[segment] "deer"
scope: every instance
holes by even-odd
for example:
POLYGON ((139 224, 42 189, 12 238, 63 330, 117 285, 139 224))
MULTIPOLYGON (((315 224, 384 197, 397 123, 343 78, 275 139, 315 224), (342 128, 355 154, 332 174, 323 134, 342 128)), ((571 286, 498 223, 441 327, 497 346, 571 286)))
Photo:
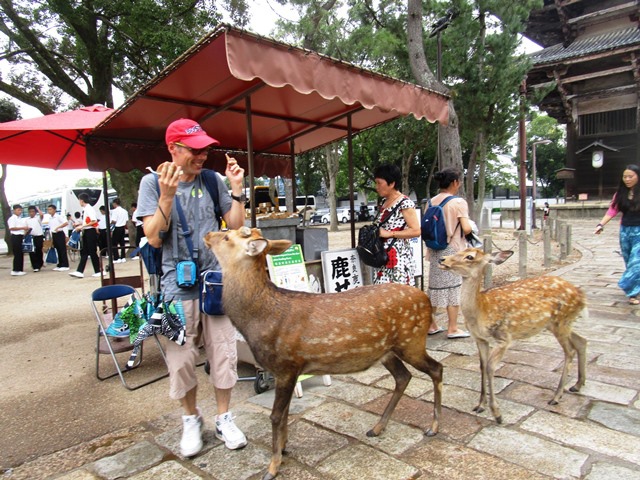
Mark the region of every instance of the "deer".
POLYGON ((482 291, 480 290, 484 270, 489 263, 499 265, 513 255, 513 251, 501 251, 491 254, 475 248, 468 248, 455 254, 443 257, 438 264, 440 268, 453 271, 462 276, 460 306, 468 329, 477 345, 480 360, 481 382, 480 401, 473 411, 481 414, 486 408, 486 385, 489 391, 489 405, 497 424, 502 423, 502 416, 494 395, 494 372, 513 340, 527 339, 546 329, 554 335, 564 352, 564 363, 559 384, 552 399, 547 403, 557 405, 563 394, 568 373, 575 353, 578 357, 578 381, 569 390, 577 393, 585 383, 586 339, 572 331, 572 325, 581 312, 587 315, 585 295, 582 290, 558 276, 540 276, 523 279, 516 282, 482 291))
POLYGON ((323 375, 352 373, 364 370, 380 361, 395 379, 395 389, 380 419, 365 435, 373 437, 382 433, 412 376, 403 361, 430 376, 434 386, 434 405, 432 425, 424 434, 431 437, 438 432, 441 412, 442 365, 427 354, 426 345, 433 310, 428 296, 418 288, 397 284, 370 285, 335 293, 311 293, 287 290, 276 286, 269 278, 266 268, 266 254, 276 255, 290 248, 290 240, 266 240, 259 229, 243 227, 237 230, 210 232, 205 236, 205 245, 213 251, 221 266, 224 286, 222 296, 225 313, 244 337, 257 362, 275 377, 275 398, 270 417, 272 428, 272 458, 262 480, 270 480, 276 477, 287 442, 287 423, 290 404, 298 376, 305 374, 323 375))

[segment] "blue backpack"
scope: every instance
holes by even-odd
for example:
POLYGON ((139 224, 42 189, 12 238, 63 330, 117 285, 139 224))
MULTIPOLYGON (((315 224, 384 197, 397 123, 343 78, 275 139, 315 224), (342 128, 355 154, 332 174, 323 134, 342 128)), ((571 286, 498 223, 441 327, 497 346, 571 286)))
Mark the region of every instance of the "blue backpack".
POLYGON ((440 204, 435 206, 428 202, 428 207, 421 220, 421 236, 427 247, 434 250, 444 250, 448 244, 443 208, 449 200, 459 197, 452 195, 443 200, 440 204))

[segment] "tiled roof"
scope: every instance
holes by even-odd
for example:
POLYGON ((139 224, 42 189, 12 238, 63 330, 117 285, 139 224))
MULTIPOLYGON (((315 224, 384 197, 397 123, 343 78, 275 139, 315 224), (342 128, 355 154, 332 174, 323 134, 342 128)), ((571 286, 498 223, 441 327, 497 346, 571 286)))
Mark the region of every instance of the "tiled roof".
POLYGON ((633 45, 640 45, 640 30, 635 26, 624 29, 586 37, 579 38, 565 48, 561 43, 541 50, 530 55, 534 65, 538 65, 558 62, 566 59, 579 57, 614 49, 621 47, 633 45))

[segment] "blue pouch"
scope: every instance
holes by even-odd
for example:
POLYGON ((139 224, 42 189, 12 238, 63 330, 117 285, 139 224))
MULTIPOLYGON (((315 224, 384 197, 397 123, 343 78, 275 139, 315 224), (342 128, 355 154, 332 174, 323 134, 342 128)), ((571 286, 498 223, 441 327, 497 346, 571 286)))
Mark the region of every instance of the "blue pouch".
POLYGON ((200 311, 208 315, 224 315, 224 311, 222 303, 222 292, 223 288, 222 275, 222 271, 206 270, 201 277, 200 300, 200 311))

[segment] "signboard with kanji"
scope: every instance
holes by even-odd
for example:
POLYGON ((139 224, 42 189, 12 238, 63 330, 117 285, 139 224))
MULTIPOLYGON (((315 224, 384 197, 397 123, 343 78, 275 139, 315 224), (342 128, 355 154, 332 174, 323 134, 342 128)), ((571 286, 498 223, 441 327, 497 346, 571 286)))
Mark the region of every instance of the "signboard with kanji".
POLYGON ((325 293, 336 293, 359 287, 364 285, 364 280, 361 268, 359 257, 356 249, 347 249, 345 250, 325 251, 321 252, 321 257, 325 288, 325 293))
POLYGON ((276 286, 290 290, 310 292, 308 276, 303 257, 301 245, 297 244, 293 244, 284 253, 277 255, 267 255, 267 260, 268 268, 271 279, 276 286))

